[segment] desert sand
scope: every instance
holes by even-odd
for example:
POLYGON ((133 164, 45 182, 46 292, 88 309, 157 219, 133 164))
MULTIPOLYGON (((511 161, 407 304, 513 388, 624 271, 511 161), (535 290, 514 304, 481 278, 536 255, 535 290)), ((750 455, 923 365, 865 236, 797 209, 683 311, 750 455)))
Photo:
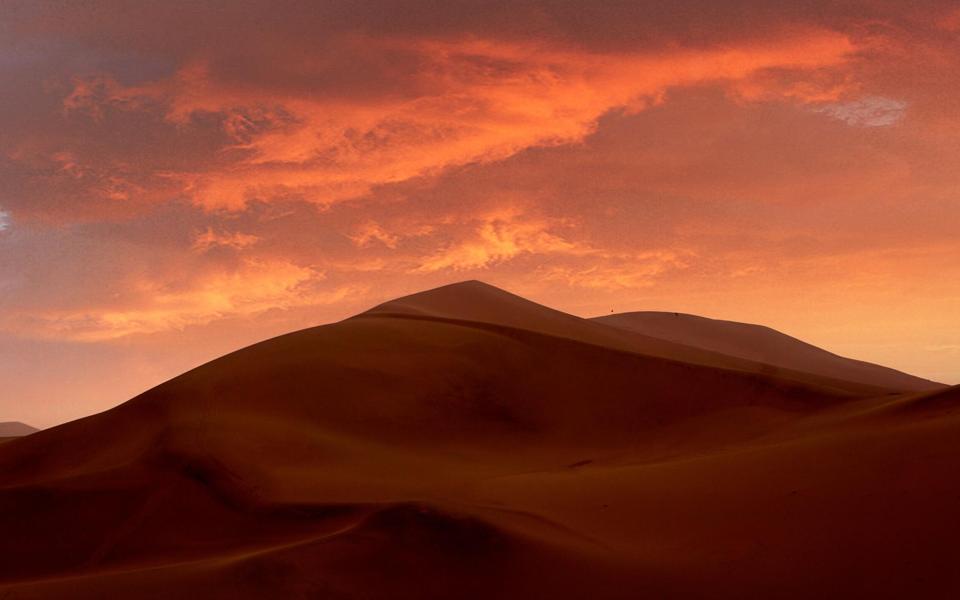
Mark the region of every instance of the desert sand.
POLYGON ((740 598, 953 598, 960 594, 960 571, 955 564, 960 496, 960 390, 829 353, 768 329, 683 315, 634 313, 589 320, 558 312, 479 282, 465 282, 392 301, 345 321, 281 336, 232 353, 173 379, 109 411, 0 444, 0 598, 740 598))

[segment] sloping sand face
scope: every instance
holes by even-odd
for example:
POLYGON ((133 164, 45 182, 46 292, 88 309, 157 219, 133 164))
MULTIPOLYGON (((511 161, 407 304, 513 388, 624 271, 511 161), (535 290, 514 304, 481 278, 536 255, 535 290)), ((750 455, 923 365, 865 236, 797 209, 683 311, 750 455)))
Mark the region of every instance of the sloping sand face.
POLYGON ((0 597, 305 598, 668 598, 953 597, 960 589, 953 549, 960 530, 955 510, 960 499, 957 388, 919 392, 853 382, 791 368, 773 372, 747 357, 733 357, 559 313, 473 281, 402 299, 345 321, 276 338, 206 364, 105 413, 3 444, 0 453, 0 597))

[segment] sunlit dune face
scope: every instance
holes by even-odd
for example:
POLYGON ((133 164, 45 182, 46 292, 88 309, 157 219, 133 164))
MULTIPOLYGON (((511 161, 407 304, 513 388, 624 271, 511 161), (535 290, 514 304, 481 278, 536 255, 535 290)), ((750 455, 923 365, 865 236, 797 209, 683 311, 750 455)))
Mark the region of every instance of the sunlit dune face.
POLYGON ((0 354, 15 356, 28 345, 50 347, 51 365, 0 360, 0 376, 11 382, 10 419, 51 423, 109 406, 202 360, 270 335, 347 316, 386 299, 460 279, 481 279, 580 315, 647 309, 675 310, 764 323, 832 349, 946 381, 957 381, 957 245, 960 138, 960 29, 957 8, 945 2, 862 2, 851 8, 824 3, 774 8, 762 2, 594 5, 539 0, 477 10, 457 2, 445 4, 330 3, 310 8, 251 2, 181 8, 103 2, 99 11, 24 5, 13 10, 0 37, 0 131, 0 354), (104 376, 119 347, 143 368, 120 386, 104 376), (78 372, 73 348, 93 361, 78 372))

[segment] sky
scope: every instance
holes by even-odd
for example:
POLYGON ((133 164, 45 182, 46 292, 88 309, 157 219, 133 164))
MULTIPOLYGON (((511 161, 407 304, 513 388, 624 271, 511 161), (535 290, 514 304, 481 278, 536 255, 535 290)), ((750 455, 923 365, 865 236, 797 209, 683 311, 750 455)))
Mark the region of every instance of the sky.
POLYGON ((391 298, 461 280, 479 279, 581 317, 638 310, 666 310, 765 324, 833 351, 948 383, 960 383, 960 6, 946 0, 662 1, 525 0, 480 2, 420 0, 167 2, 0 0, 0 418, 45 427, 104 410, 207 360, 274 335, 345 318, 391 298))

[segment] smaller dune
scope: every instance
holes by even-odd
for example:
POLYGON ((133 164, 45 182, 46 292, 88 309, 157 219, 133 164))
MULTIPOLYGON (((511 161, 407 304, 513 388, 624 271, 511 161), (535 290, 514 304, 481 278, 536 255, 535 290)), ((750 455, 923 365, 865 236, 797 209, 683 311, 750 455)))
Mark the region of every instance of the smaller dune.
POLYGON ((947 386, 886 367, 837 355, 766 326, 707 318, 688 314, 669 312, 644 311, 615 314, 596 317, 593 321, 651 337, 765 364, 847 381, 873 385, 901 391, 931 391, 947 386))
POLYGON ((9 422, 0 422, 0 438, 7 437, 22 437, 40 431, 37 429, 21 422, 11 421, 9 422))

